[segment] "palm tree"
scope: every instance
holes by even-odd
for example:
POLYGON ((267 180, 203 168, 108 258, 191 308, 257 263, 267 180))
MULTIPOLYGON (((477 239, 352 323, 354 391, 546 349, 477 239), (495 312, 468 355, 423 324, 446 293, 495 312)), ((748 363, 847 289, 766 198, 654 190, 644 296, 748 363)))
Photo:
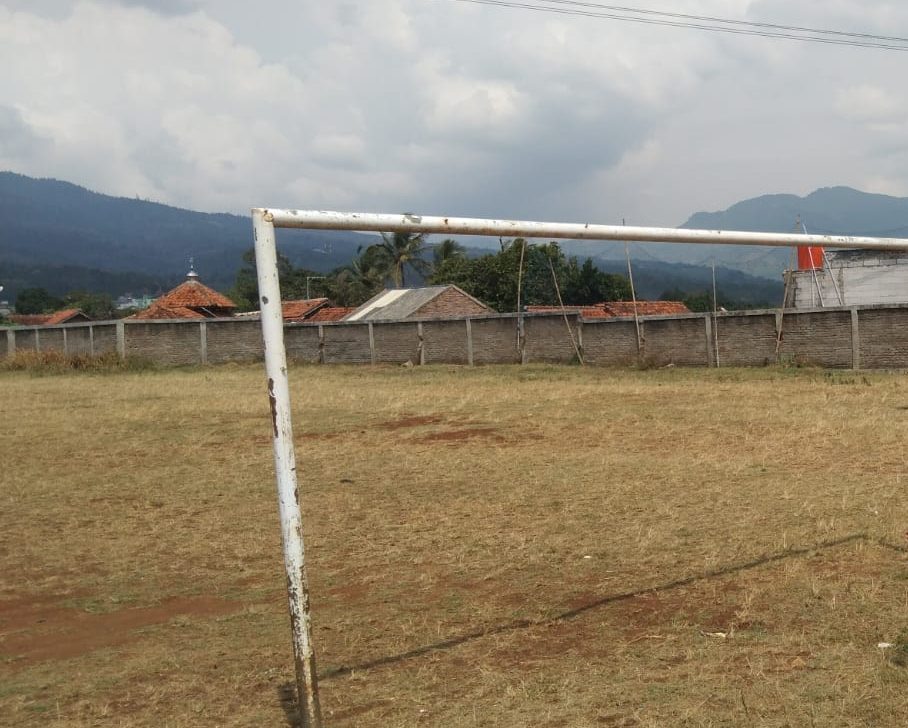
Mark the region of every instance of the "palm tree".
POLYGON ((460 243, 453 239, 447 238, 434 248, 433 258, 435 267, 442 265, 446 260, 461 259, 465 257, 465 249, 460 243))
POLYGON ((407 265, 422 275, 428 275, 430 266, 423 258, 427 250, 427 233, 412 233, 398 232, 391 234, 382 233, 382 243, 376 246, 381 252, 387 266, 387 272, 396 287, 401 288, 405 286, 405 270, 407 265))

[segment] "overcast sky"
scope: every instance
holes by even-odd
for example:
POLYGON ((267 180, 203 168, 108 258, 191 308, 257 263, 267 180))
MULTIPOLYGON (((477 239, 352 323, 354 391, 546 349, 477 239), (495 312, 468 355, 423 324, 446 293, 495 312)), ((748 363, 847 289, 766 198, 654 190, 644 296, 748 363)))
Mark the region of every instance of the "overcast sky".
MULTIPOLYGON (((709 33, 440 0, 82 0, 0 0, 0 169, 68 180, 108 194, 141 197, 199 210, 246 213, 252 205, 616 223, 679 225, 694 211, 723 209, 736 201, 768 192, 807 193, 818 187, 843 184, 874 192, 908 196, 908 54, 709 33)), ((867 0, 627 0, 634 7, 908 37, 908 3, 867 0)))

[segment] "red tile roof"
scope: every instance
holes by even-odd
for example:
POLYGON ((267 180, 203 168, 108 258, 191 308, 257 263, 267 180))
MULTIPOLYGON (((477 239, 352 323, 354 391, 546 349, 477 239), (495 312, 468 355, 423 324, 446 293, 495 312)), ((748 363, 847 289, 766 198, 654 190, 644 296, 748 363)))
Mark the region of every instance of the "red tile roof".
POLYGON ((131 319, 151 320, 170 319, 203 319, 208 317, 204 313, 186 307, 161 305, 156 301, 147 308, 129 317, 131 319))
POLYGON ((309 317, 305 320, 312 322, 316 321, 321 322, 339 321, 343 319, 352 312, 356 310, 356 307, 340 307, 326 306, 317 310, 309 317))
POLYGON ((325 307, 328 303, 328 298, 317 298, 315 299, 307 299, 282 301, 282 313, 284 321, 290 322, 307 320, 319 309, 325 307))
POLYGON ((220 308, 235 309, 235 305, 229 298, 206 286, 197 280, 187 280, 157 300, 156 303, 173 308, 178 307, 183 307, 195 309, 200 308, 220 308))
POLYGON ((85 320, 90 319, 79 309, 67 309, 52 313, 45 325, 54 325, 68 322, 74 319, 85 320))
POLYGON ((68 309, 48 314, 13 314, 9 317, 12 322, 19 325, 27 326, 56 325, 66 323, 74 320, 81 321, 90 321, 89 317, 84 314, 80 309, 68 309))
POLYGON ((152 305, 129 318, 151 320, 158 319, 194 319, 224 316, 231 316, 236 306, 231 300, 195 279, 189 279, 155 301, 152 305))
MULTIPOLYGON (((614 301, 585 306, 564 306, 567 312, 573 314, 579 314, 584 318, 598 318, 631 317, 635 315, 635 309, 638 316, 671 315, 691 313, 684 303, 676 301, 639 301, 635 303, 631 301, 614 301)), ((533 313, 560 313, 562 309, 556 306, 527 306, 526 311, 533 313)))
POLYGON ((46 324, 50 318, 50 314, 11 314, 9 317, 10 321, 15 324, 25 326, 36 326, 46 324))

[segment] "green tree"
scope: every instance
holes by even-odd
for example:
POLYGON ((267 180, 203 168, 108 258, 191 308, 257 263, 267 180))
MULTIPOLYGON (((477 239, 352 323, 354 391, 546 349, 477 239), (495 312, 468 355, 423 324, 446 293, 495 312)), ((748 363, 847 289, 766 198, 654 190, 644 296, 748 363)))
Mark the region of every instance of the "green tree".
POLYGON ((465 249, 458 241, 449 238, 444 240, 433 249, 433 258, 434 266, 437 267, 443 264, 450 259, 464 258, 466 256, 465 249))
MULTIPOLYGON (((237 272, 233 286, 228 292, 228 296, 237 306, 239 311, 248 311, 257 309, 259 305, 257 270, 256 265, 254 247, 243 253, 242 259, 244 264, 237 272)), ((277 256, 277 264, 281 295, 284 300, 291 300, 306 297, 306 278, 317 274, 304 268, 295 268, 286 256, 278 251, 277 256)))
POLYGON ((324 281, 329 296, 335 304, 343 306, 357 306, 374 296, 383 289, 387 271, 387 260, 379 245, 372 245, 364 250, 360 248, 357 255, 349 265, 336 270, 324 281))
MULTIPOLYGON (((710 290, 686 291, 676 288, 662 292, 660 300, 682 301, 692 312, 712 312, 714 308, 713 294, 710 290)), ((726 296, 722 291, 718 289, 716 308, 731 310, 742 308, 736 302, 726 296)))
POLYGON ((398 232, 393 234, 381 233, 382 242, 376 246, 381 252, 386 268, 387 275, 398 289, 405 286, 405 274, 408 267, 425 277, 430 273, 431 266, 424 258, 427 251, 427 233, 410 233, 398 232))
POLYGON ((108 293, 95 293, 84 291, 73 291, 64 296, 63 305, 69 308, 76 308, 81 310, 90 318, 96 320, 109 320, 115 318, 115 310, 112 298, 108 293))
POLYGON ((513 240, 502 240, 500 252, 473 259, 461 258, 447 259, 437 266, 431 278, 432 283, 454 283, 500 312, 517 310, 518 277, 522 288, 521 305, 558 305, 558 298, 552 275, 553 271, 565 305, 580 305, 630 297, 628 280, 622 276, 601 273, 588 259, 581 267, 576 259, 566 257, 558 244, 553 242, 543 245, 528 244, 525 240, 518 238, 513 240), (519 275, 521 256, 523 257, 523 273, 519 275))
POLYGON ((565 284, 562 292, 565 302, 569 301, 574 305, 590 305, 606 301, 627 300, 631 298, 630 282, 625 276, 605 273, 596 268, 589 258, 579 267, 576 258, 570 258, 565 273, 565 284))
POLYGON ((63 304, 62 300, 50 294, 46 289, 39 287, 22 289, 17 295, 15 308, 17 313, 22 314, 41 314, 51 312, 60 308, 63 304))

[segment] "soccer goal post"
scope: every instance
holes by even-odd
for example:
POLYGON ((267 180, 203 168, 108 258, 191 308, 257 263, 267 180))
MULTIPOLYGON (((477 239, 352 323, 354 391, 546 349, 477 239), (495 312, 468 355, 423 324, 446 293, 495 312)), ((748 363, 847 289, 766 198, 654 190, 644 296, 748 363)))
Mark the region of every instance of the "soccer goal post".
POLYGON ((907 239, 642 227, 578 223, 561 223, 427 216, 408 214, 384 214, 254 208, 252 212, 260 308, 277 486, 300 717, 303 728, 321 728, 321 722, 314 648, 313 644, 296 465, 292 431, 288 375, 276 251, 275 228, 294 228, 367 232, 436 233, 449 236, 458 235, 586 240, 596 242, 620 241, 750 245, 784 247, 800 246, 908 251, 907 239))

